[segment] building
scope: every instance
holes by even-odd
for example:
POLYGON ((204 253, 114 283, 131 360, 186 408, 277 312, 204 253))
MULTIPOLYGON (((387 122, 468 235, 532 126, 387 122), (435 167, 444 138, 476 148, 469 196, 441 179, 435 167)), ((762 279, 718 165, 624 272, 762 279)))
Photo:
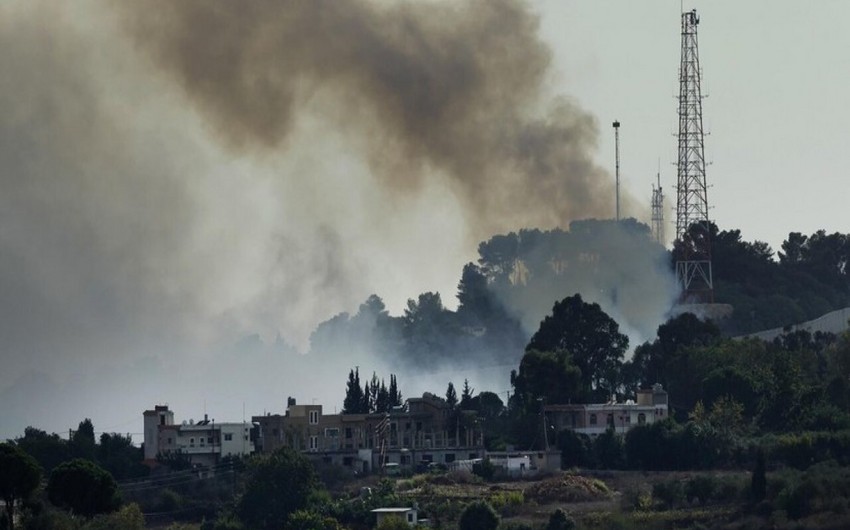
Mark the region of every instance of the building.
POLYGON ((654 384, 652 388, 637 390, 636 401, 628 400, 622 403, 612 402, 601 404, 554 404, 545 406, 546 425, 553 427, 556 432, 567 429, 594 437, 610 429, 623 434, 635 426, 649 424, 666 419, 669 415, 668 406, 668 394, 660 384, 654 384))
POLYGON ((253 439, 256 431, 251 423, 237 422, 218 422, 209 419, 205 413, 203 420, 196 422, 192 420, 184 421, 180 424, 174 424, 174 413, 165 406, 159 406, 144 412, 144 459, 149 464, 156 462, 158 456, 162 456, 179 454, 188 457, 191 463, 197 465, 213 466, 219 463, 222 458, 230 456, 241 456, 253 453, 255 449, 253 439))
POLYGON ((409 398, 403 407, 398 407, 388 413, 360 414, 325 414, 322 405, 298 405, 291 401, 284 414, 256 416, 251 420, 259 426, 258 451, 271 452, 281 447, 287 447, 306 452, 326 462, 345 466, 359 472, 369 472, 386 464, 393 464, 404 468, 433 463, 448 464, 456 460, 474 459, 483 456, 483 432, 476 414, 470 411, 453 411, 443 399, 426 392, 421 398, 409 398))
POLYGON ((415 507, 395 507, 375 509, 371 512, 376 514, 377 526, 380 526, 382 520, 393 517, 398 518, 406 522, 410 526, 416 526, 421 523, 425 523, 425 520, 418 520, 418 509, 415 507))

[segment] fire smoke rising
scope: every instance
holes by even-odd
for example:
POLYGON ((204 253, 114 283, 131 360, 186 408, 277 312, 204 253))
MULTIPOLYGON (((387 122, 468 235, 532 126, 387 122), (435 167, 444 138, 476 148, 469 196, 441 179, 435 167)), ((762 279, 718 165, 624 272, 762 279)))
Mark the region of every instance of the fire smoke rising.
MULTIPOLYGON (((279 335, 302 349, 317 323, 342 310, 353 310, 372 292, 382 295, 393 314, 420 291, 441 290, 449 303, 463 263, 475 259, 474 244, 494 234, 528 226, 551 228, 577 218, 610 216, 613 200, 612 177, 593 162, 597 130, 595 119, 568 99, 553 97, 548 88, 552 54, 538 36, 538 19, 525 2, 509 0, 398 2, 120 2, 88 0, 67 4, 36 0, 0 4, 0 216, 0 286, 2 293, 0 399, 8 405, 0 419, 0 437, 20 434, 27 423, 62 431, 89 415, 102 430, 132 418, 156 401, 197 414, 204 401, 232 417, 282 405, 287 394, 341 403, 342 382, 351 363, 344 357, 319 373, 270 346, 260 353, 232 347, 241 338, 258 332, 267 346, 279 335), (187 373, 197 374, 197 386, 186 380, 187 373)), ((634 215, 639 207, 627 200, 625 211, 634 215)))

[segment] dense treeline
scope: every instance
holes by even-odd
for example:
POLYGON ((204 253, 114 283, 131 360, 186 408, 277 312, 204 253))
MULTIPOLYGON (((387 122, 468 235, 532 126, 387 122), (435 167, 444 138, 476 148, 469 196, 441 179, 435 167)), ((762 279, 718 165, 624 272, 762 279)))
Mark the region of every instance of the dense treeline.
MULTIPOLYGON (((776 255, 767 243, 756 241, 751 243, 743 240, 740 230, 734 229, 721 231, 711 223, 711 248, 715 286, 715 301, 733 305, 733 316, 721 323, 724 332, 733 335, 792 325, 818 317, 833 310, 850 306, 850 271, 847 266, 850 259, 850 235, 838 233, 827 234, 823 229, 809 236, 796 232, 791 232, 776 255)), ((677 259, 674 251, 672 259, 677 259)))

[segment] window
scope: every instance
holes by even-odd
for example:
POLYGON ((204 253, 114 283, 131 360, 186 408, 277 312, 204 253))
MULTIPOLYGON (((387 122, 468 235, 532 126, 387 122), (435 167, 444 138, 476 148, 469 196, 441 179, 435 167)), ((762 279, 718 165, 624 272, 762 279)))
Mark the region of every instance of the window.
POLYGON ((318 436, 316 435, 312 435, 309 439, 309 449, 312 451, 318 450, 318 436))
POLYGON ((638 416, 638 424, 640 425, 644 425, 646 422, 646 415, 643 413, 639 413, 638 416))
POLYGON ((309 423, 313 425, 314 425, 318 424, 319 420, 319 411, 317 410, 312 410, 310 411, 309 412, 309 423))
POLYGON ((614 415, 612 414, 608 414, 606 419, 607 425, 613 427, 614 425, 614 415))
POLYGON ((407 515, 407 522, 411 524, 413 523, 413 514, 412 512, 408 512, 407 515))
POLYGON ((589 424, 592 425, 597 425, 597 418, 596 414, 591 414, 589 418, 589 424))
POLYGON ((631 416, 627 414, 625 417, 625 423, 630 424, 631 422, 631 416))
POLYGON ((194 438, 190 438, 190 447, 194 447, 195 440, 194 438))
POLYGON ((450 463, 455 461, 455 454, 453 453, 446 453, 445 456, 445 463, 450 463))
POLYGON ((337 428, 326 428, 325 431, 325 437, 338 437, 339 435, 339 429, 337 428))
POLYGON ((232 441, 232 433, 225 433, 224 436, 224 440, 227 441, 232 441))
POLYGON ((213 437, 208 437, 207 443, 212 444, 213 444, 213 437))
POLYGON ((352 430, 350 427, 346 427, 345 430, 345 438, 347 439, 351 439, 352 437, 352 430))
POLYGON ((172 444, 172 439, 173 438, 169 437, 167 439, 167 444, 172 444))

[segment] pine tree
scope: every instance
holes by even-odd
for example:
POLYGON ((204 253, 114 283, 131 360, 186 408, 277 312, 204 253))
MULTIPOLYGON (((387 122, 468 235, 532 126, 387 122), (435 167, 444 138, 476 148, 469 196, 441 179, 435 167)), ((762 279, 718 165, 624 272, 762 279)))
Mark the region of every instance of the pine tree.
POLYGON ((358 413, 362 410, 363 394, 360 386, 359 373, 359 367, 358 369, 350 371, 348 381, 346 387, 346 393, 343 405, 343 414, 353 414, 358 413))
POLYGON ((456 391, 452 382, 449 382, 446 393, 446 400, 448 405, 450 409, 454 409, 457 406, 458 402, 456 391))
POLYGON ((397 407, 402 405, 402 398, 401 394, 398 389, 396 376, 392 373, 390 376, 389 397, 390 407, 397 407))
POLYGON ((460 403, 460 407, 465 410, 471 408, 472 399, 473 397, 474 389, 469 386, 468 379, 465 378, 460 403))
POLYGON ((387 413, 390 409, 389 397, 389 393, 385 384, 383 380, 381 380, 380 386, 377 392, 377 395, 375 401, 375 406, 376 412, 387 413))

